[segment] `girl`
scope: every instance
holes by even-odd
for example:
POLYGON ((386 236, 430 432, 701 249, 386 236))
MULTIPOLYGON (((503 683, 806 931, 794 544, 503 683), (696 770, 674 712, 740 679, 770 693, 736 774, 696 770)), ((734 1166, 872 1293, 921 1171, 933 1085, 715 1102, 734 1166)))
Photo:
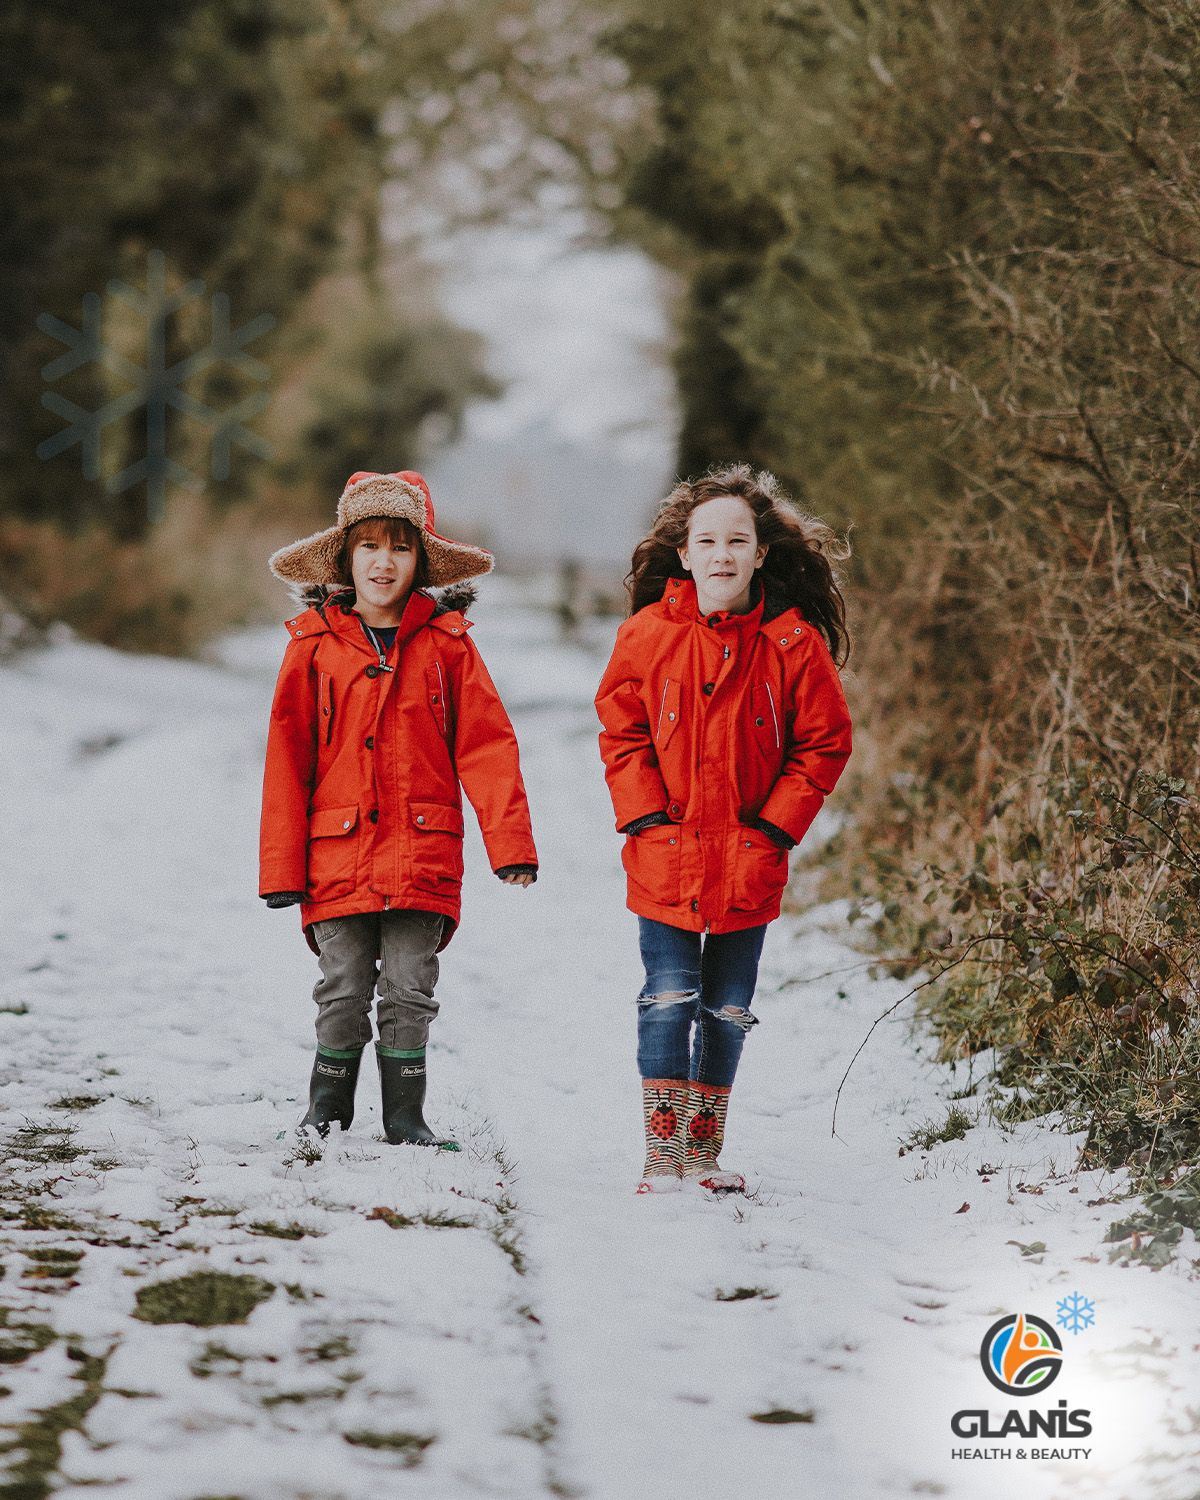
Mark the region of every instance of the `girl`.
POLYGON ((597 694, 601 753, 624 847, 629 907, 637 914, 646 981, 638 1002, 638 1064, 643 1083, 646 1156, 639 1192, 673 1191, 686 1178, 714 1191, 743 1191, 744 1177, 720 1168, 727 1104, 746 1034, 758 1021, 750 1009, 767 924, 778 916, 788 875, 788 851, 800 842, 848 760, 851 724, 834 662, 847 656, 844 604, 829 561, 849 554, 826 525, 793 509, 771 475, 740 463, 678 485, 660 508, 651 533, 635 549, 630 577, 631 617, 623 624, 597 694))
POLYGON ((423 1118, 426 1041, 436 1004, 437 954, 449 941, 460 917, 463 823, 460 782, 476 811, 492 867, 505 882, 526 887, 536 878, 537 862, 513 729, 468 631, 464 611, 473 591, 433 598, 426 587, 454 584, 491 570, 491 554, 437 535, 430 493, 420 474, 352 474, 339 501, 336 526, 277 551, 268 562, 276 577, 301 586, 311 607, 286 623, 290 638, 272 704, 262 802, 259 891, 271 908, 299 904, 306 938, 319 958, 317 1047, 303 1124, 326 1136, 333 1122, 349 1129, 361 1053, 371 1037, 371 993, 378 987, 376 1055, 381 1083, 384 1131, 388 1142, 458 1147, 436 1139, 423 1118))

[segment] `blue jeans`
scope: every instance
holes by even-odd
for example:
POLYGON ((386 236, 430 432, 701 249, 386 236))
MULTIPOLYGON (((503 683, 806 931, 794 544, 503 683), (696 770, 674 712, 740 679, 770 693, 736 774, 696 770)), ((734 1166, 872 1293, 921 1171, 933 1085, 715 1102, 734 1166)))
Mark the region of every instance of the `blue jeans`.
POLYGON ((639 941, 647 980, 638 1000, 638 1069, 642 1078, 693 1080, 723 1087, 732 1086, 747 1031, 759 1021, 750 1012, 767 925, 721 934, 702 935, 639 916, 639 941))

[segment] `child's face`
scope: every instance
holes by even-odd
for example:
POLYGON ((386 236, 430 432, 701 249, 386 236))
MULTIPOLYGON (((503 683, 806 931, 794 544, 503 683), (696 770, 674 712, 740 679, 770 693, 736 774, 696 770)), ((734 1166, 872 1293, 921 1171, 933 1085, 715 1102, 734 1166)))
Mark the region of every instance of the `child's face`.
POLYGON ((745 500, 735 496, 719 496, 697 506, 690 515, 687 542, 678 550, 681 563, 693 574, 702 612, 741 610, 748 606, 751 578, 766 557, 767 547, 759 545, 753 513, 745 500))
POLYGON ((418 560, 415 546, 402 538, 394 540, 362 538, 355 544, 350 561, 351 578, 355 591, 357 608, 368 623, 383 626, 398 622, 413 586, 418 560))

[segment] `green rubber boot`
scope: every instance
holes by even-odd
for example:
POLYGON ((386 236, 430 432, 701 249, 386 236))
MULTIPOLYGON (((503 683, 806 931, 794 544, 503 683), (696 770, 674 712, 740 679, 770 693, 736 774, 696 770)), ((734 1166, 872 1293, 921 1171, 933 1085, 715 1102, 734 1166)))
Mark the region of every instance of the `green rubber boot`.
POLYGON ((333 1124, 339 1124, 344 1131, 349 1129, 353 1119, 355 1086, 357 1082, 362 1050, 344 1051, 325 1050, 318 1047, 310 1080, 308 1111, 301 1122, 301 1128, 310 1127, 322 1138, 326 1138, 333 1124))
POLYGON ((423 1106, 426 1090, 425 1048, 404 1051, 384 1048, 377 1042, 376 1052, 381 1088, 383 1126, 386 1140, 391 1144, 411 1144, 455 1151, 462 1149, 456 1141, 436 1137, 423 1118, 423 1106))

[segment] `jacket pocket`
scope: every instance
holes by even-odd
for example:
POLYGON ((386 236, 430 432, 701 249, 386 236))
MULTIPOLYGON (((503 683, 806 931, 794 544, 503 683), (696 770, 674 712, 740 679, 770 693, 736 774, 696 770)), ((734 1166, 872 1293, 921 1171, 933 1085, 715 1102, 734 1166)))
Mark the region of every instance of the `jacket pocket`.
POLYGON ((773 904, 780 897, 788 879, 788 854, 759 830, 742 825, 736 829, 734 856, 731 863, 733 873, 731 899, 731 909, 739 911, 755 911, 773 904))
POLYGON ((680 826, 673 824, 652 826, 635 836, 627 836, 622 853, 622 861, 631 885, 636 886, 654 901, 668 906, 677 903, 680 897, 680 826))
POLYGON ((750 698, 752 725, 751 739, 763 750, 772 756, 782 755, 783 739, 781 705, 777 700, 776 690, 766 681, 754 685, 750 698))
POLYGON ((358 807, 352 806, 315 810, 310 813, 308 835, 308 900, 317 903, 336 898, 352 890, 355 882, 359 841, 356 832, 358 825, 358 807))
POLYGON ((410 814, 411 880, 417 888, 433 893, 449 895, 461 888, 463 872, 463 815, 460 807, 440 803, 414 800, 409 803, 410 814))
POLYGON ((330 673, 320 671, 318 685, 318 732, 326 746, 331 742, 333 719, 332 681, 330 673))
POLYGON ((668 743, 679 724, 681 709, 681 698, 680 685, 678 681, 667 679, 664 684, 655 716, 654 733, 655 745, 661 749, 668 743))
POLYGON ((426 668, 426 686, 428 706, 440 733, 445 738, 449 738, 448 707, 445 682, 445 674, 439 662, 426 668))

